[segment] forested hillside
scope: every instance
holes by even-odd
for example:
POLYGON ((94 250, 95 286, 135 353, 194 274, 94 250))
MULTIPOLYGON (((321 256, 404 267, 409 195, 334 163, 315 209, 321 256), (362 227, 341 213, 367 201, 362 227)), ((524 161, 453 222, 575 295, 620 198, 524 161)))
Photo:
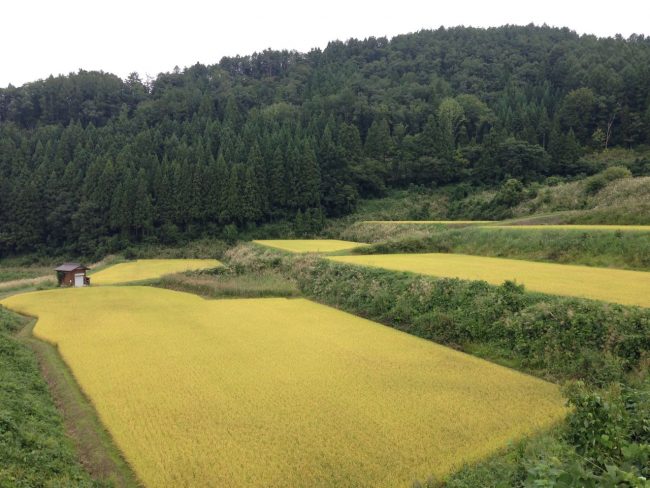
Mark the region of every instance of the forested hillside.
POLYGON ((0 90, 0 255, 59 249, 88 254, 112 251, 137 241, 172 243, 191 236, 233 234, 239 229, 270 222, 294 221, 302 234, 318 231, 325 218, 350 214, 359 198, 381 196, 389 189, 415 185, 437 186, 462 182, 475 186, 495 186, 512 177, 526 184, 552 176, 588 175, 603 170, 584 154, 614 146, 635 147, 650 143, 650 39, 635 35, 628 39, 581 36, 567 29, 510 26, 489 29, 451 28, 399 36, 330 43, 326 49, 303 53, 269 50, 252 56, 225 58, 213 66, 196 65, 143 82, 135 73, 124 81, 111 74, 85 71, 0 90))

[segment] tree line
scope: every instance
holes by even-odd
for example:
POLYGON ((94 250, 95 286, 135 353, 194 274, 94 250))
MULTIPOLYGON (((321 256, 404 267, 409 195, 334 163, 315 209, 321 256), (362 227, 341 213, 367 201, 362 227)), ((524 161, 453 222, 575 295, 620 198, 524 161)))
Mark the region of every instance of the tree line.
POLYGON ((207 234, 218 235, 266 223, 293 222, 304 234, 318 231, 325 219, 352 213, 359 198, 379 197, 392 187, 453 184, 496 185, 512 177, 527 183, 552 175, 567 176, 593 173, 582 154, 614 146, 634 147, 650 143, 650 37, 598 38, 563 29, 530 26, 483 29, 457 28, 424 31, 395 37, 331 42, 325 49, 304 53, 268 50, 251 56, 225 58, 213 66, 198 64, 182 70, 177 69, 144 83, 136 73, 123 80, 109 73, 81 71, 0 90, 0 255, 57 249, 83 253, 110 252, 135 241, 171 242, 207 234))

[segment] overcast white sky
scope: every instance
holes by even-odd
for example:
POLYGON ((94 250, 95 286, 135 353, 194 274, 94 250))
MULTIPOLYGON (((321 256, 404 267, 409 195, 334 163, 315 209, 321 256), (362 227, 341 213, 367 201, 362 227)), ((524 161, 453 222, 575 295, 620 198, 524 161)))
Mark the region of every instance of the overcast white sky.
POLYGON ((322 0, 318 2, 282 0, 256 1, 210 1, 184 0, 175 2, 140 0, 5 0, 0 7, 0 87, 15 86, 54 74, 66 74, 79 69, 108 71, 123 77, 134 71, 154 77, 161 71, 170 71, 176 65, 182 68, 195 63, 214 64, 227 55, 248 54, 268 48, 306 51, 313 47, 325 47, 330 40, 395 35, 424 29, 460 25, 485 27, 509 24, 546 23, 553 26, 566 26, 578 32, 609 36, 619 33, 626 37, 633 33, 650 35, 650 0, 540 0, 536 1, 476 0, 415 1, 409 0, 322 0))

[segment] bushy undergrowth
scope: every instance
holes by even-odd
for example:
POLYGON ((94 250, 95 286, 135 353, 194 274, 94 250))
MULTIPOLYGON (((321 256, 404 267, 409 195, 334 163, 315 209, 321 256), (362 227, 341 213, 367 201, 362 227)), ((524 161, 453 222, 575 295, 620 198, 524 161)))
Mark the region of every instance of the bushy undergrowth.
POLYGON ((632 177, 631 171, 627 168, 619 166, 612 166, 599 173, 585 179, 584 184, 584 192, 589 195, 594 195, 604 188, 611 182, 619 179, 632 177))
POLYGON ((650 223, 650 177, 629 177, 615 178, 621 175, 621 171, 612 168, 587 179, 564 183, 551 187, 544 187, 537 190, 534 197, 523 201, 512 210, 513 216, 518 217, 564 211, 573 211, 558 223, 593 224, 615 224, 644 225, 650 223))
POLYGON ((180 245, 175 245, 169 246, 157 244, 145 244, 138 246, 127 248, 122 254, 127 259, 146 259, 150 258, 165 259, 203 259, 220 258, 228 247, 226 241, 218 239, 205 238, 198 240, 191 241, 180 245))
POLYGON ((27 347, 10 335, 24 324, 20 318, 0 307, 0 487, 32 488, 37 487, 76 487, 101 486, 96 482, 92 481, 77 460, 73 447, 64 432, 62 420, 52 401, 33 354, 27 347))
POLYGON ((443 230, 440 225, 418 224, 403 224, 387 222, 357 222, 343 230, 339 236, 343 239, 359 242, 372 243, 377 243, 386 241, 405 240, 416 240, 423 239, 439 231, 443 230))
POLYGON ((410 235, 376 243, 371 246, 354 249, 352 253, 361 254, 415 253, 433 252, 456 253, 522 259, 540 261, 645 270, 650 269, 650 234, 646 232, 624 231, 595 231, 552 229, 517 229, 464 227, 459 229, 438 228, 421 235, 410 235))
POLYGON ((647 488, 649 484, 650 454, 649 433, 650 384, 646 382, 632 386, 615 384, 601 391, 595 391, 581 383, 571 383, 565 390, 568 404, 573 408, 564 425, 554 430, 520 442, 506 450, 481 462, 463 467, 441 483, 435 480, 418 486, 454 488, 497 487, 515 487, 536 488, 540 487, 585 488, 607 487, 632 488, 647 488))
MULTIPOLYGON (((612 486, 631 485, 643 479, 650 479, 650 382, 646 381, 639 385, 613 385, 601 392, 592 391, 580 383, 572 384, 566 391, 568 402, 573 408, 567 420, 567 426, 564 435, 567 441, 576 448, 576 453, 592 467, 590 474, 594 480, 612 486)), ((585 476, 585 486, 590 477, 585 476)))

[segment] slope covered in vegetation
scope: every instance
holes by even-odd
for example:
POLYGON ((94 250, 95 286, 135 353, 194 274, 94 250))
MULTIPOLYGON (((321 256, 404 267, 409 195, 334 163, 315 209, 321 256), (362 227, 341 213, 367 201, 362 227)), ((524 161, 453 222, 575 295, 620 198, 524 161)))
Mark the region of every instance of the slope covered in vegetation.
MULTIPOLYGON (((590 151, 616 146, 635 148, 650 142, 650 40, 638 35, 628 39, 581 36, 567 29, 508 26, 490 29, 454 28, 419 32, 395 37, 331 42, 326 49, 306 53, 269 51, 161 74, 150 83, 143 83, 135 74, 124 80, 102 72, 81 72, 0 90, 0 254, 67 249, 72 252, 101 255, 135 242, 174 242, 207 234, 232 237, 245 228, 268 222, 291 221, 300 235, 319 231, 325 218, 350 214, 360 197, 377 197, 394 188, 456 184, 492 186, 513 178, 526 185, 552 175, 568 177, 602 171, 602 162, 582 156, 590 151)), ((640 156, 631 171, 637 175, 648 174, 647 160, 640 156)))

